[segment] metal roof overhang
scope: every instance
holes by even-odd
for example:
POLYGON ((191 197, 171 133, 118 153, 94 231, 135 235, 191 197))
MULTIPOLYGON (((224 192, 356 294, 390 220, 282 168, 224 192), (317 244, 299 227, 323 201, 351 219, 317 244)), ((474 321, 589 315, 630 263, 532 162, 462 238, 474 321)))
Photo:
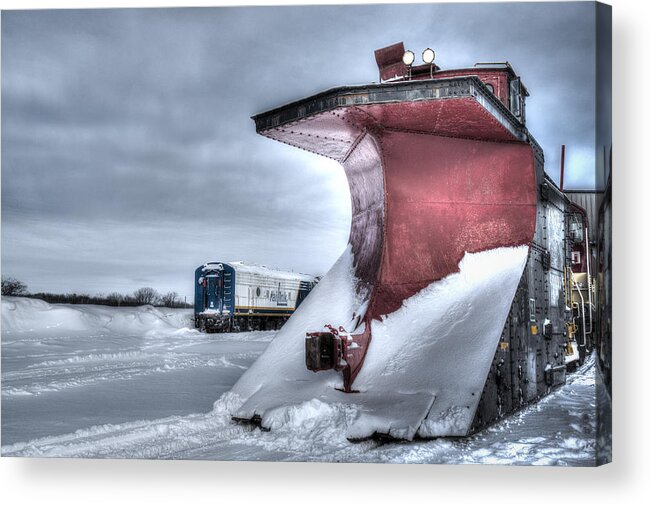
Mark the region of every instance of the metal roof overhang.
POLYGON ((523 125, 475 75, 441 79, 392 82, 388 83, 338 87, 317 94, 253 116, 258 133, 282 142, 341 161, 345 159, 362 133, 376 129, 399 130, 436 135, 499 142, 531 142, 536 154, 542 156, 542 151, 523 125))

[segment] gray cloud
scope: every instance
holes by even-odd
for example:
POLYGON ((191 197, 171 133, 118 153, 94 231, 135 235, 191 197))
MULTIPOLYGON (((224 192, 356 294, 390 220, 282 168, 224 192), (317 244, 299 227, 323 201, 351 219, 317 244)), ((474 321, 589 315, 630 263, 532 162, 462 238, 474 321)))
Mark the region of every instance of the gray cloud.
POLYGON ((2 271, 25 280, 32 290, 105 292, 115 290, 128 291, 145 284, 190 295, 192 268, 207 260, 240 259, 323 274, 346 245, 350 212, 345 176, 335 163, 256 136, 250 115, 333 86, 377 80, 373 50, 400 40, 417 52, 428 46, 436 49, 438 63, 445 68, 469 66, 476 61, 510 60, 531 92, 528 108, 528 127, 545 149, 548 172, 557 179, 560 144, 568 145, 568 187, 590 187, 594 180, 594 7, 588 3, 524 4, 512 3, 168 9, 21 11, 2 13, 2 271))

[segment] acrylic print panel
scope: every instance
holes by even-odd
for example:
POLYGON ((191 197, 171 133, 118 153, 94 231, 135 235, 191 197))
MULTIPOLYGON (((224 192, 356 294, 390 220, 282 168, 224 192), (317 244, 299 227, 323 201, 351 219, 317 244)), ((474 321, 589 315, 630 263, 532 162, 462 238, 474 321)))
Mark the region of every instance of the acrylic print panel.
POLYGON ((571 2, 12 11, 2 12, 2 456, 593 466, 610 461, 611 337, 610 6, 571 2))

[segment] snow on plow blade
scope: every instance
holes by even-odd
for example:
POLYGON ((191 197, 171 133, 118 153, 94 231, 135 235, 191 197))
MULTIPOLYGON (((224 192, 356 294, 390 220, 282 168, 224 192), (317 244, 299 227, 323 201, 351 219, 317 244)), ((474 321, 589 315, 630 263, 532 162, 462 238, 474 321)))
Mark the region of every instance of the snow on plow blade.
POLYGON ((374 85, 338 88, 253 117, 259 134, 339 161, 347 174, 352 202, 352 226, 347 250, 282 329, 266 351, 232 389, 244 401, 233 417, 239 420, 257 420, 268 430, 286 422, 286 409, 315 399, 353 412, 346 434, 351 441, 379 435, 403 439, 416 437, 463 436, 469 432, 496 349, 526 263, 535 228, 537 195, 534 153, 525 128, 475 76, 464 76, 437 80, 405 81, 374 85))

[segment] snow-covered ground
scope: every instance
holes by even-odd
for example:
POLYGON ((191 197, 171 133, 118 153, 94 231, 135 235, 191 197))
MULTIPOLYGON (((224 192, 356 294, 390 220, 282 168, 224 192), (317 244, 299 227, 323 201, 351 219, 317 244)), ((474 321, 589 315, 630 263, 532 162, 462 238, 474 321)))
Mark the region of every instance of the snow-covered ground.
POLYGON ((231 422, 231 414, 243 401, 228 390, 273 340, 274 332, 204 335, 191 328, 190 311, 149 308, 112 308, 96 306, 50 305, 39 301, 6 297, 2 301, 2 456, 95 457, 184 459, 368 462, 595 465, 595 406, 594 363, 590 361, 568 379, 567 384, 538 403, 472 437, 459 439, 418 440, 410 443, 349 442, 345 436, 357 413, 351 406, 312 399, 285 410, 270 432, 231 422))
POLYGON ((115 308, 87 305, 51 305, 38 300, 4 297, 2 303, 2 445, 48 436, 65 434, 83 428, 110 423, 117 424, 139 420, 210 411, 215 400, 230 387, 262 352, 275 333, 269 332, 231 334, 218 336, 201 334, 192 327, 191 310, 169 310, 148 306, 137 308, 115 308))

